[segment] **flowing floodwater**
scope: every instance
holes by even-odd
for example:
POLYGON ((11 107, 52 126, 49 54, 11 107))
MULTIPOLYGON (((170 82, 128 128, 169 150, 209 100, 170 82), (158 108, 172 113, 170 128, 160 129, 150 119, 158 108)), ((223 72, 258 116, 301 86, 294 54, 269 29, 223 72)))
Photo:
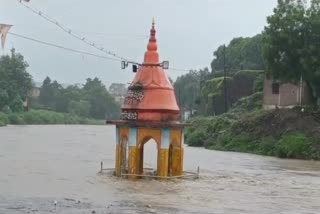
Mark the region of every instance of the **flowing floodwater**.
MULTIPOLYGON (((268 157, 236 153, 211 151, 203 149, 185 147, 185 170, 193 171, 200 165, 202 177, 198 180, 177 180, 165 182, 150 180, 129 181, 115 178, 106 174, 102 175, 97 174, 102 160, 105 167, 114 167, 115 137, 114 126, 11 126, 0 128, 0 214, 37 213, 97 213, 224 213, 228 214, 241 213, 248 213, 271 214, 276 213, 301 214, 320 213, 320 162, 293 160, 284 160, 268 157), (57 201, 56 207, 53 201, 57 201)), ((153 165, 156 160, 155 146, 146 144, 146 164, 153 165)))

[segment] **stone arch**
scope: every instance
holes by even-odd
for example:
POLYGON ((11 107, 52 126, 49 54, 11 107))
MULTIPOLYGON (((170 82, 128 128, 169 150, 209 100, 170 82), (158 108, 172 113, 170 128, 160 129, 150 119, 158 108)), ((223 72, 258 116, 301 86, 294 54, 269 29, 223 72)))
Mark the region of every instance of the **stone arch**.
POLYGON ((154 139, 157 144, 158 149, 160 148, 161 144, 161 130, 159 129, 154 129, 140 128, 142 129, 138 129, 138 134, 137 139, 138 143, 137 144, 138 148, 142 146, 141 145, 146 143, 147 142, 151 139, 154 139))
POLYGON ((157 129, 153 129, 141 128, 142 129, 138 129, 137 142, 138 140, 137 144, 138 160, 138 168, 137 170, 139 174, 142 174, 143 173, 144 163, 144 145, 152 139, 154 140, 157 146, 157 164, 158 162, 159 158, 158 156, 161 144, 161 130, 157 129))

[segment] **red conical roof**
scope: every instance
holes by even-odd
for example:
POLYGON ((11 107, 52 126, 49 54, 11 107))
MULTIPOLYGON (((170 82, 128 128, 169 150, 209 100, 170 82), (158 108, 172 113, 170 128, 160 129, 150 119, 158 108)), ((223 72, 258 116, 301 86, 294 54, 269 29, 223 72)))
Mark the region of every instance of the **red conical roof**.
POLYGON ((159 56, 157 50, 156 33, 154 21, 150 33, 150 37, 146 52, 144 56, 144 62, 139 68, 134 79, 129 87, 128 93, 122 108, 123 115, 132 115, 122 119, 150 120, 171 121, 178 120, 180 112, 179 108, 177 104, 173 86, 171 84, 164 70, 159 64, 159 56), (129 118, 135 115, 134 118, 129 118))

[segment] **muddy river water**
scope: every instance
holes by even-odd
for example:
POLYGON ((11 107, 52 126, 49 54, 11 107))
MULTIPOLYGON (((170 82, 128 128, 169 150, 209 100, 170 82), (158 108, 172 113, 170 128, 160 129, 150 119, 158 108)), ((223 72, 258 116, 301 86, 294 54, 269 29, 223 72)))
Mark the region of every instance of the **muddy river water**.
MULTIPOLYGON (((11 126, 0 128, 0 214, 37 213, 72 213, 107 213, 204 213, 247 214, 251 213, 268 214, 278 213, 285 214, 320 213, 320 162, 293 160, 284 160, 268 157, 237 153, 210 151, 205 149, 185 147, 184 164, 185 170, 194 171, 199 165, 201 169, 201 176, 199 180, 177 180, 165 182, 150 180, 128 181, 115 178, 106 174, 97 174, 102 160, 105 167, 114 167, 115 135, 114 126, 48 126, 11 126)), ((155 166, 156 158, 156 147, 150 142, 145 151, 146 161, 145 165, 155 166)))

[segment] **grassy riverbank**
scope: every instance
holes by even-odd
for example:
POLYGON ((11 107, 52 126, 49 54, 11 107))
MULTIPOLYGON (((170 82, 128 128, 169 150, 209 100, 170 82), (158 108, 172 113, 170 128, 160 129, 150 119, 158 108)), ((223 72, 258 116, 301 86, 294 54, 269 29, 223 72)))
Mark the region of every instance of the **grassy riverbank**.
POLYGON ((15 124, 19 125, 26 124, 85 124, 100 125, 104 124, 104 121, 102 121, 86 118, 71 114, 54 112, 53 111, 39 110, 32 110, 27 112, 15 113, 5 114, 0 112, 0 126, 4 126, 8 124, 15 124))
POLYGON ((289 110, 277 110, 267 111, 259 110, 247 113, 242 113, 232 112, 214 117, 209 117, 195 118, 190 121, 194 125, 186 131, 186 142, 191 146, 202 146, 211 149, 229 151, 244 152, 285 158, 312 159, 320 160, 320 123, 318 113, 310 112, 301 112, 299 109, 289 110))

